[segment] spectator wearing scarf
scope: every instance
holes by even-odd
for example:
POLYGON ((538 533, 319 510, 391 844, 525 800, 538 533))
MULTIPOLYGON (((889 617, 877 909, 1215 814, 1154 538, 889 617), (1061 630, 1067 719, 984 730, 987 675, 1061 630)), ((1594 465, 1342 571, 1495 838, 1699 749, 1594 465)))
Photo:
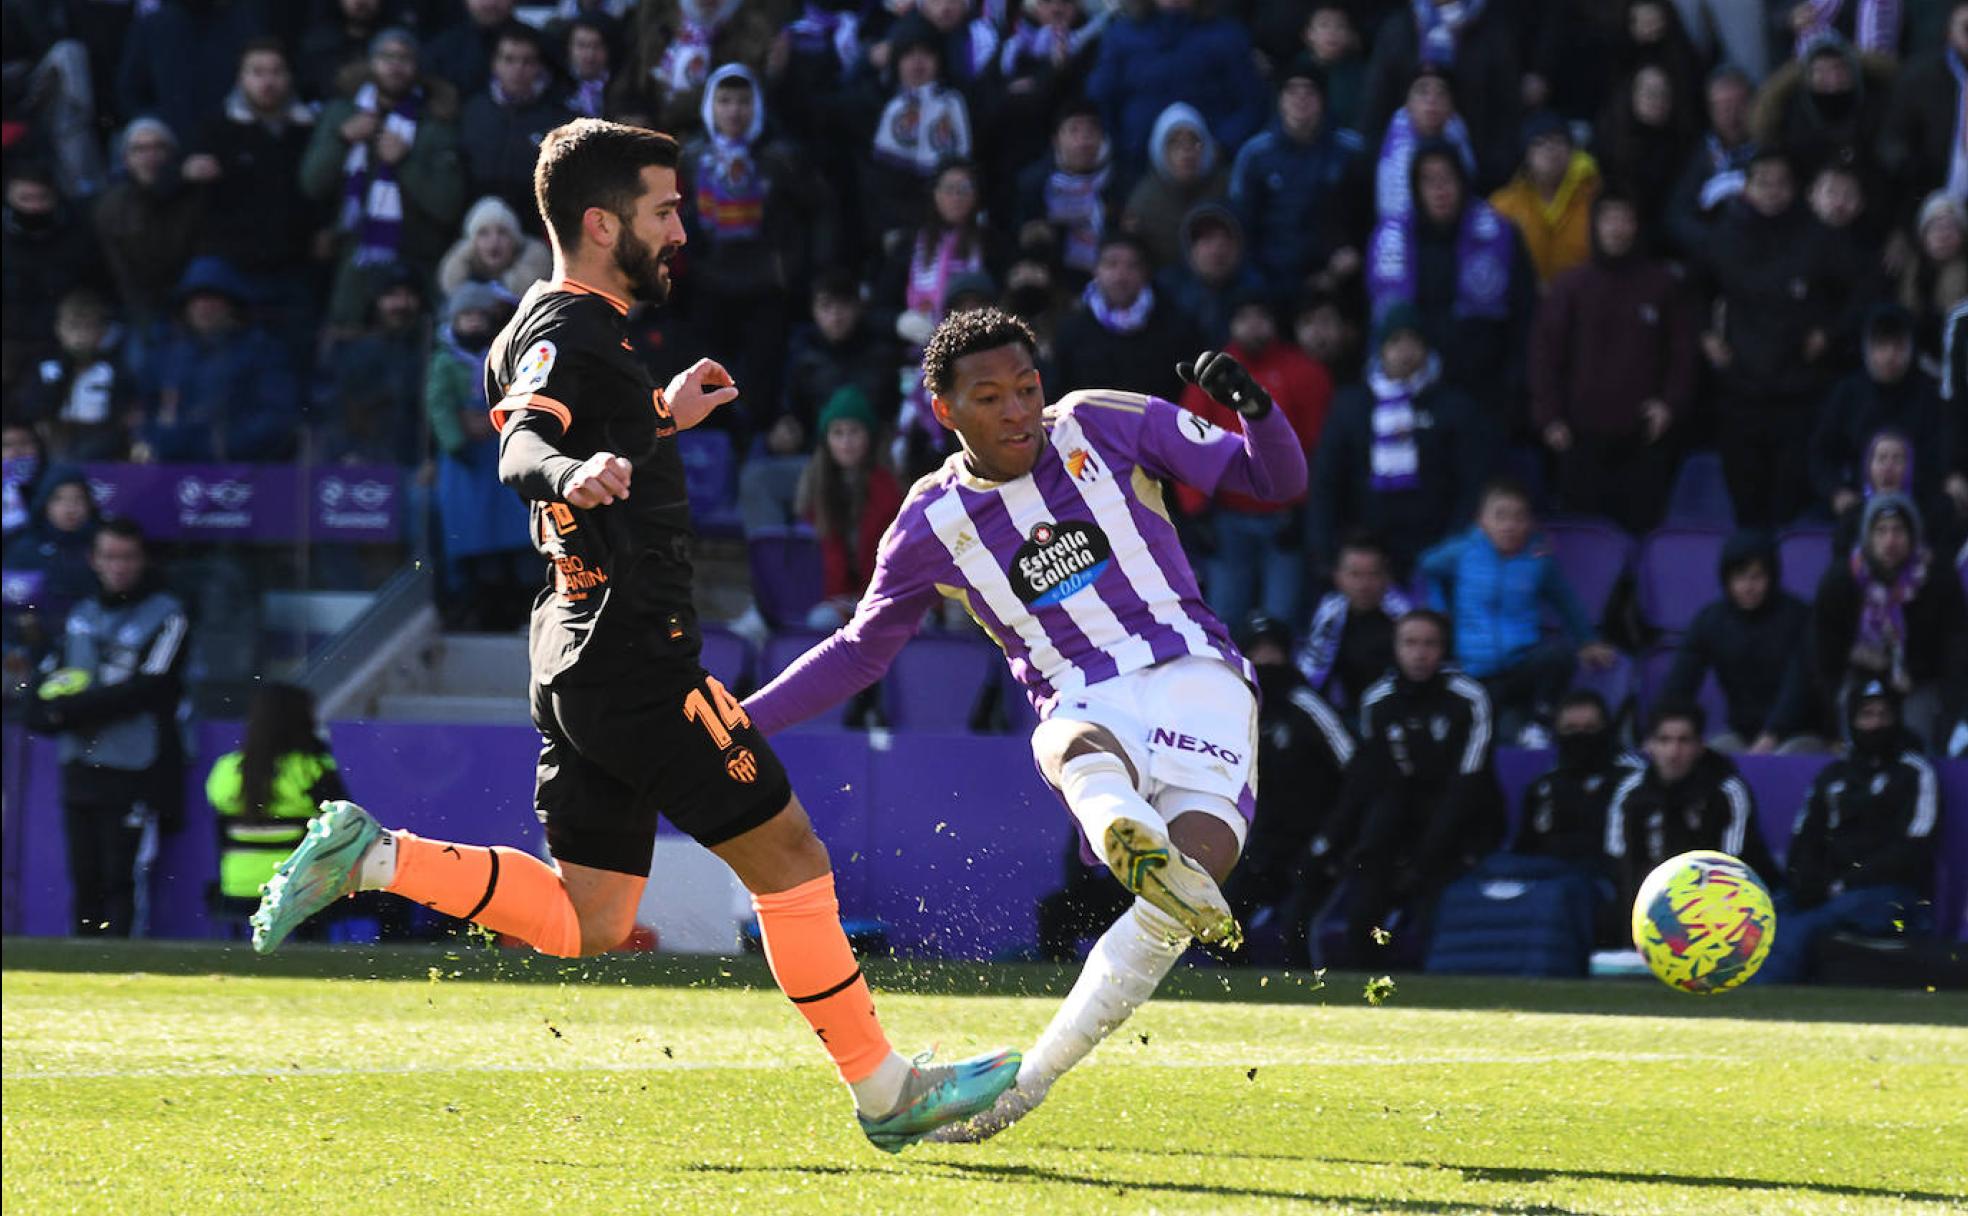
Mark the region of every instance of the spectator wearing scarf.
POLYGON ((1483 200, 1471 197, 1464 162, 1452 146, 1437 141, 1417 149, 1411 172, 1414 206, 1410 216, 1380 222, 1370 240, 1366 260, 1367 287, 1373 315, 1378 320, 1400 302, 1415 305, 1431 349, 1441 354, 1444 379, 1472 395, 1497 424, 1514 429, 1525 421, 1525 355, 1536 290, 1535 272, 1516 229, 1483 200))
POLYGON ((1062 265, 1081 279, 1092 273, 1102 235, 1111 225, 1117 207, 1111 193, 1113 179, 1111 153, 1097 108, 1083 102, 1068 106, 1058 117, 1050 156, 1020 174, 1016 220, 1020 230, 1034 223, 1047 226, 1056 234, 1062 265))
POLYGON ((1174 373, 1172 352, 1203 349, 1204 339, 1194 323, 1172 306, 1159 300, 1150 284, 1151 265, 1145 244, 1129 234, 1115 233, 1104 237, 1091 281, 1082 296, 1082 308, 1060 324, 1055 343, 1059 392, 1096 388, 1147 393, 1173 401, 1180 397, 1182 385, 1174 373))
POLYGON ((348 95, 325 107, 299 169, 302 190, 319 201, 338 200, 342 240, 341 261, 331 299, 328 320, 339 329, 360 326, 374 293, 374 277, 378 269, 400 260, 427 276, 448 247, 465 204, 465 178, 458 146, 456 93, 447 83, 418 76, 417 41, 405 31, 391 28, 372 38, 367 73, 348 95))
POLYGON ((1759 146, 1752 136, 1749 117, 1755 85, 1739 67, 1724 64, 1709 74, 1705 87, 1706 129, 1698 139, 1668 201, 1664 224, 1672 238, 1671 250, 1686 256, 1698 254, 1722 205, 1742 194, 1750 161, 1755 157, 1759 146))
POLYGON ((892 42, 896 87, 893 95, 884 107, 874 135, 872 154, 878 165, 921 181, 933 175, 938 165, 949 158, 969 156, 972 145, 969 112, 962 94, 942 84, 942 50, 925 25, 892 42))
POLYGON ((1814 621, 1816 659, 1821 691, 1835 694, 1853 680, 1879 679, 1906 696, 1906 725, 1927 742, 1940 714, 1943 690, 1968 677, 1968 616, 1960 583, 1923 543, 1922 517, 1911 499, 1899 493, 1875 494, 1866 504, 1860 517, 1860 541, 1843 561, 1834 562, 1817 591, 1814 621))
POLYGON ((1477 174, 1477 158, 1464 120, 1454 111, 1454 78, 1437 66, 1425 66, 1414 75, 1405 104, 1393 114, 1384 134, 1375 166, 1375 209, 1378 220, 1402 219, 1408 215, 1412 206, 1411 177, 1414 154, 1423 143, 1445 141, 1455 148, 1469 177, 1477 174))
POLYGON ((1365 133, 1375 137, 1385 132, 1418 74, 1428 71, 1454 74, 1459 113, 1466 123, 1475 166, 1473 176, 1485 191, 1501 184, 1515 162, 1518 134, 1521 127, 1524 62, 1520 31, 1508 5, 1500 7, 1479 0, 1410 0, 1410 4, 1387 15, 1373 41, 1366 86, 1365 133))

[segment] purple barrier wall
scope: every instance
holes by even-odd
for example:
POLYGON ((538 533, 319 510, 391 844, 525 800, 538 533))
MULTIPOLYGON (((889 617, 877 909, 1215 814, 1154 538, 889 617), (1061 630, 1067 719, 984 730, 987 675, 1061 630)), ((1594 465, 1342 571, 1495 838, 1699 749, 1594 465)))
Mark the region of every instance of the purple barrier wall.
MULTIPOLYGON (((883 920, 897 953, 982 958, 1035 940, 1035 902, 1058 886, 1070 826, 1064 812, 1038 779, 1023 737, 913 734, 881 740, 856 732, 793 731, 775 741, 803 801, 833 856, 844 915, 883 920)), ((334 747, 353 793, 394 825, 437 836, 540 848, 544 840, 529 797, 538 738, 525 727, 342 722, 333 727, 334 747)), ((5 763, 4 928, 7 934, 58 935, 67 930, 68 896, 53 746, 9 726, 0 742, 5 763)), ((154 869, 153 930, 156 936, 201 937, 216 933, 204 912, 204 891, 217 867, 212 815, 202 798, 202 778, 211 758, 236 745, 237 726, 213 722, 200 727, 185 830, 165 839, 154 869)), ((1936 911, 1942 926, 1968 939, 1968 760, 1939 765, 1946 809, 1936 911)), ((1757 793, 1760 827, 1781 855, 1798 805, 1820 762, 1808 758, 1744 757, 1743 767, 1757 793)), ((1544 754, 1504 749, 1497 760, 1514 822, 1522 790, 1549 761, 1544 754)))
POLYGON ((325 466, 306 470, 286 465, 154 465, 126 464, 86 464, 92 492, 102 512, 135 518, 154 539, 278 542, 308 537, 321 542, 392 541, 398 539, 402 510, 401 471, 391 466, 325 466))

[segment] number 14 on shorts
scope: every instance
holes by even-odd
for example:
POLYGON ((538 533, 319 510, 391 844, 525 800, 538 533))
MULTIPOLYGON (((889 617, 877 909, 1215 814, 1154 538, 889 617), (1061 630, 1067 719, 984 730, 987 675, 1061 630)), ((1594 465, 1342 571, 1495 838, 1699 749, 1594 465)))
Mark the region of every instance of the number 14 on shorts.
POLYGON ((743 784, 753 781, 757 774, 757 760, 749 748, 736 745, 731 732, 736 729, 750 727, 750 720, 742 705, 715 676, 706 675, 704 689, 693 688, 684 698, 682 711, 685 718, 702 726, 715 746, 725 754, 727 775, 743 784))

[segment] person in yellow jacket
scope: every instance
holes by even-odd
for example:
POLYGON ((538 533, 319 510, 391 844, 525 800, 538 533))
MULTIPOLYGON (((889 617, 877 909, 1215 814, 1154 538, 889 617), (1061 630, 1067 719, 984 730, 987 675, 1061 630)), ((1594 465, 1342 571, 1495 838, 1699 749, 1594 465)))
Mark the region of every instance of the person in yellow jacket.
POLYGON ((1524 163, 1510 182, 1490 196, 1490 205, 1518 228, 1534 266, 1542 289, 1561 273, 1584 263, 1590 255, 1591 207, 1601 188, 1601 175, 1593 156, 1575 147, 1569 128, 1559 116, 1544 110, 1529 117, 1523 129, 1524 163))
POLYGON ((222 907, 237 907, 242 918, 258 905, 261 885, 271 878, 276 867, 304 837, 308 821, 323 801, 348 797, 336 762, 318 728, 312 695, 301 687, 272 681, 261 686, 250 705, 242 748, 217 759, 206 782, 206 795, 217 813, 220 838, 219 894, 222 907))

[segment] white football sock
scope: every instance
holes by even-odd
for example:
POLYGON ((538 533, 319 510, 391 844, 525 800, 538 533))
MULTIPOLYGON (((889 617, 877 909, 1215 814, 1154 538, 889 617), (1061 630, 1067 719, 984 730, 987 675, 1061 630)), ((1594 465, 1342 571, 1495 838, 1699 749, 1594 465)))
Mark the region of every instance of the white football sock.
POLYGON ((1025 1053, 1017 1079, 1018 1089, 1039 1096, 1146 1002, 1191 942, 1187 931, 1176 921, 1138 898, 1098 940, 1071 992, 1031 1050, 1025 1053))
POLYGON ((366 849, 358 864, 357 885, 359 890, 384 890, 393 881, 398 857, 398 839, 395 831, 386 831, 366 849))
POLYGON ((1125 761, 1119 756, 1106 752, 1092 752, 1065 761, 1060 770, 1060 789, 1070 810, 1097 851, 1103 850, 1106 830, 1116 819, 1125 818, 1141 821, 1161 831, 1159 816, 1135 789, 1125 761))
POLYGON ((883 1117, 893 1112, 900 1103, 903 1090, 912 1067, 910 1061, 892 1050, 887 1059, 867 1078, 849 1083, 858 1113, 873 1118, 883 1117))

